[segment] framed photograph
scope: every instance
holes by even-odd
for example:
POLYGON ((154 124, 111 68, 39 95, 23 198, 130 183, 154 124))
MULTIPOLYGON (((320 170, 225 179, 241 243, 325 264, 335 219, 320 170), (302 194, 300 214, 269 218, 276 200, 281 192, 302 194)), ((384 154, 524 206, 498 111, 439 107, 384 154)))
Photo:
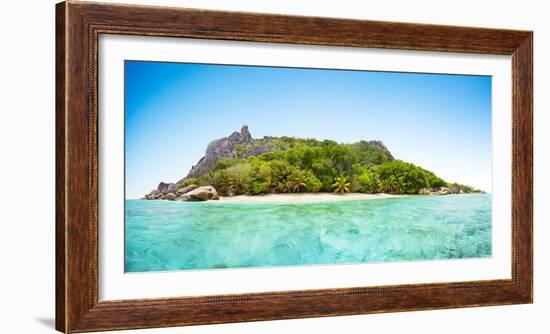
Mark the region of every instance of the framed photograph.
POLYGON ((56 6, 56 328, 63 332, 80 332, 497 305, 532 303, 533 74, 532 31, 523 31, 169 8, 65 1, 56 6))

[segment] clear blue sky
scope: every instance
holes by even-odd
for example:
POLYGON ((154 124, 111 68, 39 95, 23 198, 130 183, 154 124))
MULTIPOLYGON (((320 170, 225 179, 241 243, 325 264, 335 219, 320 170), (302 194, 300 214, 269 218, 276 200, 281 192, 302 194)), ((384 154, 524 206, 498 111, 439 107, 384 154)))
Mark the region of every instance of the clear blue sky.
POLYGON ((373 139, 382 140, 396 158, 414 163, 434 172, 446 180, 471 185, 491 192, 491 76, 474 76, 311 69, 125 61, 125 82, 126 198, 139 198, 157 186, 160 181, 174 182, 185 176, 191 167, 202 157, 209 142, 239 130, 243 124, 247 124, 254 138, 269 136, 288 136, 330 139, 344 143, 373 139))

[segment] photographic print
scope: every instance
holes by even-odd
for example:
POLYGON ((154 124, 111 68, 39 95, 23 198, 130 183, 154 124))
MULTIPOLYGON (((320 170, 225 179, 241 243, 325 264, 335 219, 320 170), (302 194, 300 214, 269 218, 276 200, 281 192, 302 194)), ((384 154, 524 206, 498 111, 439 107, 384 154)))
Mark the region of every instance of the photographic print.
POLYGON ((491 76, 420 73, 159 62, 126 60, 125 70, 125 272, 136 272, 372 263, 394 261, 449 260, 490 257, 492 252, 492 183, 491 76))

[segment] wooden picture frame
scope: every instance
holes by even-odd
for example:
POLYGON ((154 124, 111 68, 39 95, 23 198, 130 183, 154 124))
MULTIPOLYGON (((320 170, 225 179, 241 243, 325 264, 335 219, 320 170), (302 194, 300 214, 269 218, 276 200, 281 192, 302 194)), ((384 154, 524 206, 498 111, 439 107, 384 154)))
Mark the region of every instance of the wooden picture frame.
POLYGON ((533 211, 533 32, 523 31, 293 16, 93 3, 66 1, 56 6, 56 329, 63 332, 79 332, 297 318, 466 307, 528 303, 533 302, 533 238, 532 233, 533 211), (497 280, 295 291, 212 296, 112 301, 98 301, 98 102, 98 37, 102 34, 179 37, 205 39, 251 41, 337 46, 506 55, 512 55, 512 208, 512 278, 497 280))

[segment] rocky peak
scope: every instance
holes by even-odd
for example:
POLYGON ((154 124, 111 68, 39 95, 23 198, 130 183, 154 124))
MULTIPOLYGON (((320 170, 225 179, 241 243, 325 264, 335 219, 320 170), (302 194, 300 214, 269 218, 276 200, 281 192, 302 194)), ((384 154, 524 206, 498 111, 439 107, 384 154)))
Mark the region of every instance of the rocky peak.
POLYGON ((384 151, 391 160, 394 160, 394 158, 389 150, 382 141, 378 140, 372 140, 367 143, 369 143, 375 147, 384 151))
POLYGON ((229 136, 221 139, 226 139, 235 144, 253 144, 254 140, 251 135, 247 125, 243 125, 240 131, 240 132, 235 131, 229 136))
POLYGON ((243 125, 240 131, 242 137, 244 142, 251 143, 254 141, 250 133, 247 125, 243 125))
POLYGON ((243 125, 240 132, 235 131, 230 135, 210 142, 206 149, 205 156, 199 160, 199 161, 196 165, 192 167, 186 178, 193 177, 197 177, 203 175, 212 169, 221 158, 235 158, 237 145, 250 145, 255 143, 254 139, 252 137, 247 125, 243 125))
MULTIPOLYGON (((211 141, 206 149, 205 154, 191 169, 188 174, 184 179, 201 176, 207 173, 214 168, 219 160, 225 158, 237 158, 237 147, 249 146, 245 150, 241 152, 239 157, 246 158, 249 156, 256 156, 274 150, 274 146, 267 144, 276 137, 265 136, 263 139, 254 140, 247 125, 243 125, 239 131, 235 131, 228 136, 211 141)), ((384 151, 388 157, 392 160, 394 159, 389 151, 382 141, 373 140, 365 142, 373 147, 384 151)))

